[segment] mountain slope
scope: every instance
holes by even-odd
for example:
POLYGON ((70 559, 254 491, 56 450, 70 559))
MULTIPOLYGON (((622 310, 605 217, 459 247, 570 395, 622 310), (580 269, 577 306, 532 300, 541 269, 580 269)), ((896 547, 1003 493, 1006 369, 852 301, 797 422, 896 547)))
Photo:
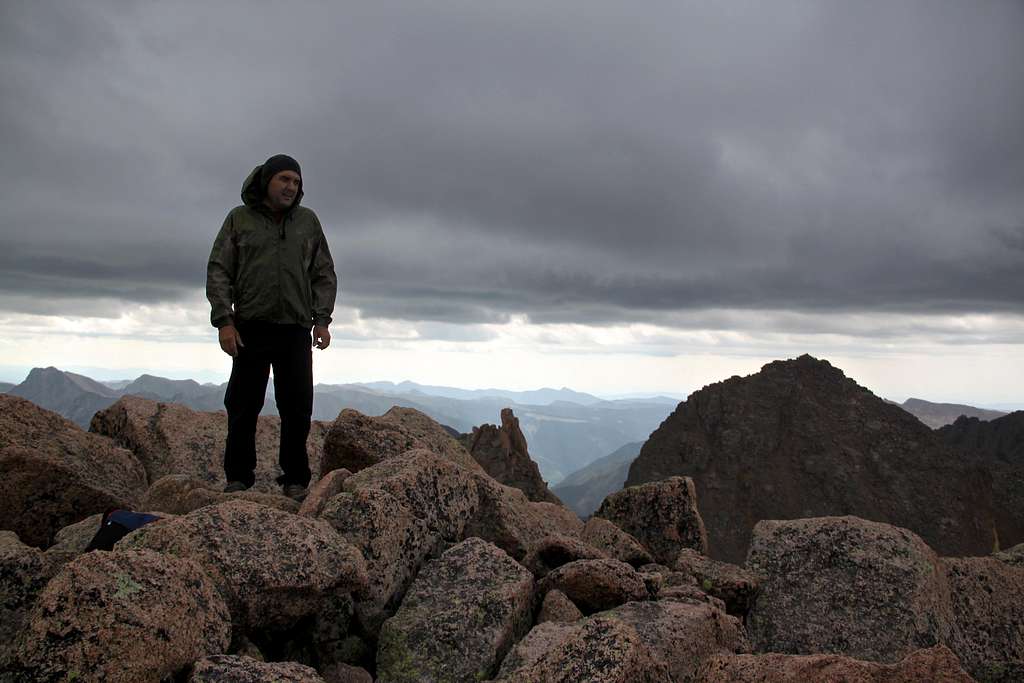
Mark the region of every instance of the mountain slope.
POLYGON ((991 471, 995 504, 994 513, 999 542, 1002 547, 1009 547, 1024 539, 1024 411, 1018 411, 990 421, 985 421, 972 417, 961 417, 952 424, 939 429, 937 433, 940 438, 972 461, 980 463, 991 471))
POLYGON ((552 490, 562 501, 582 518, 588 517, 596 510, 607 495, 622 488, 628 474, 629 466, 640 452, 643 442, 638 441, 626 444, 612 453, 600 458, 567 476, 557 485, 552 490))
POLYGON ((855 515, 912 529, 943 555, 985 554, 991 551, 993 538, 991 475, 983 468, 964 465, 962 457, 940 441, 930 429, 900 407, 885 402, 826 362, 805 355, 793 360, 772 362, 748 377, 734 377, 694 392, 651 436, 630 468, 627 486, 680 475, 693 477, 713 557, 739 563, 744 560, 752 527, 761 519, 790 519, 834 515, 855 515))
POLYGON ((27 399, 41 407, 58 413, 87 429, 90 420, 97 411, 107 407, 116 401, 119 395, 116 391, 85 376, 59 370, 53 367, 33 369, 23 382, 12 388, 7 393, 27 399))
POLYGON ((936 429, 952 423, 962 416, 979 418, 983 420, 992 420, 1007 414, 1000 411, 982 409, 967 405, 944 403, 937 403, 915 398, 908 398, 900 407, 912 414, 932 429, 936 429))

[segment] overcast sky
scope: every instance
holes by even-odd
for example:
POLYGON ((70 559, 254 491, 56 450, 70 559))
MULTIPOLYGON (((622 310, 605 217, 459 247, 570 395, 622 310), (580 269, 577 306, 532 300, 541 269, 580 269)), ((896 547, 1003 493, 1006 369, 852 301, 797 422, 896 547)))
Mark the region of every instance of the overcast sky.
POLYGON ((34 364, 226 375, 201 293, 209 247, 247 172, 273 153, 290 153, 302 163, 306 199, 324 223, 341 279, 335 348, 324 354, 318 379, 412 379, 465 386, 567 384, 590 390, 692 390, 704 383, 808 351, 831 360, 880 393, 1024 403, 1017 390, 1024 363, 1024 2, 529 2, 204 3, 6 2, 0 5, 0 315, 8 376, 34 364))

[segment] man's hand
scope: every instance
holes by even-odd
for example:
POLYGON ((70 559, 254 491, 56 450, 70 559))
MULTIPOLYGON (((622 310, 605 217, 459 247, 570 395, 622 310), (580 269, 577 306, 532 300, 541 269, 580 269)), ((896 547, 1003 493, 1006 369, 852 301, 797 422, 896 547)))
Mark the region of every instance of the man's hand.
POLYGON ((313 336, 314 346, 319 349, 325 349, 329 346, 331 339, 330 332, 326 326, 315 325, 313 331, 313 336))
POLYGON ((234 326, 229 324, 218 329, 218 335, 219 343, 222 350, 227 354, 236 358, 240 350, 244 345, 239 334, 234 326))

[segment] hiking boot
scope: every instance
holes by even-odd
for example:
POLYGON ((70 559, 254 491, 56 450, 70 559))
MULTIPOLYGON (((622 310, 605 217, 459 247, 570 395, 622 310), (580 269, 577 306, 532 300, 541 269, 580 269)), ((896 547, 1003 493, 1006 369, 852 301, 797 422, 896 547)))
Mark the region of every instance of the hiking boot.
POLYGON ((302 502, 306 497, 308 492, 305 486, 298 484, 288 484, 283 486, 283 494, 288 497, 298 502, 302 502))
POLYGON ((230 493, 243 491, 249 488, 244 482, 236 481, 229 481, 224 489, 224 493, 230 493))

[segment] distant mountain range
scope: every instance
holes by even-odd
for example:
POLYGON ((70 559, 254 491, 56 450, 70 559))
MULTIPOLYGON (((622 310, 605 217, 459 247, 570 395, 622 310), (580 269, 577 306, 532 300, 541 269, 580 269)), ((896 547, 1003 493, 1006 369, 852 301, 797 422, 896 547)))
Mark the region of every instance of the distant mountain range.
POLYGON ((475 400, 485 398, 498 398, 509 399, 519 404, 548 405, 555 402, 563 401, 585 405, 591 405, 602 402, 604 399, 585 393, 575 391, 564 387, 560 389, 545 388, 529 391, 515 391, 499 389, 468 390, 434 385, 422 385, 408 380, 400 383, 386 382, 358 383, 355 385, 389 394, 420 394, 464 400, 475 400))
MULTIPOLYGON (((482 424, 499 422, 501 408, 512 407, 544 479, 552 483, 626 443, 644 440, 673 409, 677 401, 667 398, 606 401, 591 395, 562 388, 520 392, 501 390, 468 390, 411 383, 376 382, 367 384, 316 385, 314 393, 314 419, 333 421, 343 408, 352 408, 369 415, 380 415, 395 405, 414 408, 464 434, 482 424)), ((193 380, 173 380, 146 374, 132 380, 102 383, 81 375, 51 367, 33 369, 22 383, 8 388, 8 392, 59 413, 86 428, 95 412, 111 405, 122 395, 136 395, 159 401, 178 403, 203 411, 222 410, 226 384, 201 384, 193 380)), ((277 414, 271 383, 262 413, 277 414)))
MULTIPOLYGON (((629 467, 646 438, 678 406, 678 399, 666 396, 608 400, 567 388, 514 391, 498 389, 470 390, 404 381, 316 385, 314 395, 314 419, 333 420, 343 408, 352 408, 369 415, 381 415, 394 405, 414 408, 463 434, 482 424, 499 422, 501 408, 512 407, 542 475, 558 496, 581 515, 589 515, 607 494, 621 487, 629 467)), ((21 384, 0 383, 0 391, 23 397, 60 414, 87 428, 94 413, 112 404, 122 395, 136 395, 159 401, 178 403, 203 411, 222 410, 226 385, 171 379, 145 374, 135 378, 102 383, 82 375, 50 367, 33 369, 21 384)), ((913 398, 899 405, 933 429, 954 422, 961 414, 989 421, 1006 413, 956 404, 935 403, 913 398)), ((262 414, 277 414, 271 382, 262 414)))
POLYGON ((977 408, 973 406, 947 403, 935 403, 915 398, 909 398, 900 406, 905 410, 916 416, 920 421, 933 429, 937 429, 953 423, 961 416, 971 417, 987 421, 999 418, 1007 414, 1001 411, 977 408))
POLYGON ((607 495, 623 488, 630 464, 636 459, 643 445, 642 440, 626 444, 612 453, 600 458, 567 476, 552 489, 556 496, 582 518, 588 517, 596 510, 607 495))
POLYGON ((56 412, 86 428, 93 414, 113 403, 120 396, 120 392, 85 376, 50 368, 36 368, 31 371, 25 381, 9 389, 6 393, 27 399, 40 406, 56 412))

